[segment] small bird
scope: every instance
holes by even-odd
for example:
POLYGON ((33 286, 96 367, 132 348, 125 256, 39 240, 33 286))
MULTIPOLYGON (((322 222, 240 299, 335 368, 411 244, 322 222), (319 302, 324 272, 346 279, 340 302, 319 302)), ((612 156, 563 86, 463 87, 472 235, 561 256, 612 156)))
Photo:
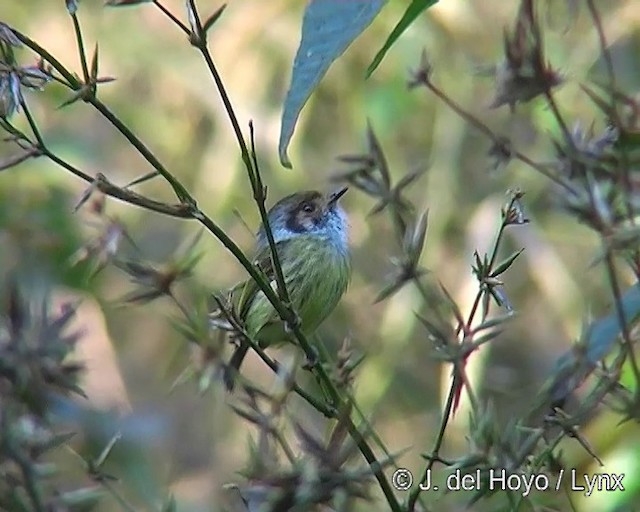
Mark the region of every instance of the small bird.
MULTIPOLYGON (((347 288, 351 272, 347 218, 338 201, 348 191, 346 187, 325 196, 317 191, 305 191, 292 194, 278 201, 268 212, 268 220, 274 239, 287 290, 293 306, 299 317, 301 330, 306 334, 312 334, 334 309, 347 288)), ((285 330, 281 318, 252 278, 234 287, 231 293, 231 302, 248 335, 263 347, 282 343, 293 339, 285 330)), ((254 262, 264 272, 274 289, 277 285, 267 235, 262 225, 257 236, 254 262)), ((250 345, 242 339, 234 352, 225 371, 224 380, 229 392, 233 389, 237 373, 250 345)))

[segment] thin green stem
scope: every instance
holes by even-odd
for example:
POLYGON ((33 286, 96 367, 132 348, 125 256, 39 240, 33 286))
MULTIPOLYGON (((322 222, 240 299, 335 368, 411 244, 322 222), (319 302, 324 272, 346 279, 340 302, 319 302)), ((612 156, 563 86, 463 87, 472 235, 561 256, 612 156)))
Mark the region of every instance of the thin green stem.
POLYGON ((256 153, 253 123, 249 122, 253 176, 251 180, 252 171, 248 169, 254 193, 254 198, 258 207, 262 221, 263 228, 266 234, 271 253, 272 261, 275 273, 276 281, 281 300, 286 304, 292 306, 288 292, 277 249, 275 240, 272 231, 265 203, 265 190, 259 169, 256 153))
MULTIPOLYGON (((161 163, 155 156, 133 132, 105 105, 93 95, 88 95, 82 98, 86 102, 90 104, 100 112, 138 151, 147 161, 170 184, 180 201, 191 205, 195 205, 195 201, 184 187, 161 163)), ((69 82, 69 87, 76 92, 82 89, 85 85, 80 82, 64 65, 48 52, 34 41, 18 31, 14 30, 14 33, 19 40, 46 61, 69 82)))
POLYGON ((171 299, 181 312, 185 318, 185 319, 189 320, 191 317, 190 313, 186 307, 186 306, 182 304, 171 290, 170 289, 168 294, 171 299))
POLYGON ((87 63, 83 39, 80 25, 76 14, 72 12, 71 16, 73 23, 80 61, 81 63, 85 85, 89 85, 91 80, 91 79, 87 63))
POLYGON ((275 428, 271 428, 269 432, 273 435, 280 445, 282 449, 290 464, 296 464, 296 457, 293 451, 287 442, 285 437, 282 434, 281 430, 275 428))
MULTIPOLYGON (((495 264, 497 257, 498 252, 507 224, 505 216, 503 216, 503 219, 499 228, 494 244, 492 248, 490 261, 489 266, 489 270, 492 269, 495 264)), ((512 199, 505 210, 507 213, 513 206, 516 199, 512 199)))
POLYGON ((241 157, 245 166, 248 170, 252 168, 252 164, 250 154, 242 133, 238 120, 223 82, 206 44, 205 40, 200 43, 197 47, 201 53, 210 72, 229 118, 241 152, 241 157))
MULTIPOLYGON (((466 322, 464 325, 457 325, 456 334, 458 334, 463 330, 466 332, 470 330, 482 298, 485 293, 487 293, 485 288, 481 286, 476 295, 470 313, 466 322)), ((498 252, 507 224, 504 214, 491 250, 491 254, 489 264, 487 270, 489 273, 495 264, 497 258, 498 252)), ((515 198, 512 197, 505 210, 507 212, 512 208, 515 202, 515 198)))
POLYGON ((556 103, 550 88, 545 90, 545 95, 548 103, 554 116, 560 127, 566 142, 569 148, 575 151, 575 144, 570 132, 560 112, 559 108, 556 103))
POLYGON ((393 490, 382 471, 381 464, 377 462, 377 458, 369 446, 365 438, 349 417, 347 426, 350 436, 355 442, 363 456, 370 466, 392 512, 403 512, 402 508, 396 498, 393 490))
MULTIPOLYGON (((423 473, 423 477, 421 481, 425 479, 436 462, 439 458, 439 452, 442 446, 446 429, 451 415, 455 398, 457 386, 457 380, 460 378, 458 372, 454 372, 452 383, 450 387, 447 399, 436 439, 430 453, 429 460, 423 473)), ((407 506, 407 512, 413 512, 418 499, 422 491, 419 485, 413 488, 410 495, 407 506)))
POLYGON ((87 101, 93 105, 139 152, 160 175, 168 182, 175 192, 178 199, 182 202, 195 206, 195 200, 184 187, 163 165, 145 145, 128 127, 99 100, 94 97, 90 97, 87 101))
POLYGON ((24 112, 31 130, 38 144, 38 150, 44 150, 44 142, 40 132, 27 104, 25 99, 21 96, 21 106, 24 112))
POLYGON ((67 80, 67 84, 61 83, 76 91, 82 89, 82 84, 66 67, 44 48, 28 37, 17 30, 12 29, 15 36, 24 44, 37 54, 45 61, 49 63, 55 70, 59 72, 64 79, 67 80))

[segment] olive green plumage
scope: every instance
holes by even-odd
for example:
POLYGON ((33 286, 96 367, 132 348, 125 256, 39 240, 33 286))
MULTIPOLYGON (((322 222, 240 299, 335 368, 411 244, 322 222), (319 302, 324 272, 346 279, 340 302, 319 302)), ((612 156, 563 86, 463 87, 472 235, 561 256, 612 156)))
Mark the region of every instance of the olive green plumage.
MULTIPOLYGON (((350 277, 350 260, 347 239, 347 227, 346 216, 337 201, 347 190, 343 189, 326 197, 315 191, 297 193, 286 197, 274 205, 268 213, 269 222, 274 238, 289 297, 300 319, 302 332, 312 334, 333 310, 346 290, 350 277)), ((286 332, 278 314, 254 281, 251 279, 233 288, 231 300, 249 335, 263 347, 279 344, 293 339, 286 332)), ((263 228, 258 233, 255 260, 276 290, 275 273, 272 266, 271 253, 263 228)), ((241 342, 232 356, 225 374, 225 380, 228 390, 233 388, 235 376, 249 348, 246 343, 241 342)))

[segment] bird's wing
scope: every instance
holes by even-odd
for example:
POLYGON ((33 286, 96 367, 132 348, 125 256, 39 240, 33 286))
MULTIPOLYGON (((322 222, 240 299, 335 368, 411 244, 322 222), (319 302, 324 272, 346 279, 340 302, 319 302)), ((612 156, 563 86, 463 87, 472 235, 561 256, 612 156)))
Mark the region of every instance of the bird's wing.
MULTIPOLYGON (((250 278, 240 286, 236 293, 238 293, 238 300, 235 302, 239 316, 244 319, 252 303, 260 289, 254 279, 250 278)), ((277 289, 275 273, 272 261, 272 255, 269 245, 259 250, 254 258, 254 264, 258 266, 264 274, 274 290, 277 289)), ((286 251, 287 245, 286 241, 276 242, 276 248, 281 262, 286 257, 286 251)))

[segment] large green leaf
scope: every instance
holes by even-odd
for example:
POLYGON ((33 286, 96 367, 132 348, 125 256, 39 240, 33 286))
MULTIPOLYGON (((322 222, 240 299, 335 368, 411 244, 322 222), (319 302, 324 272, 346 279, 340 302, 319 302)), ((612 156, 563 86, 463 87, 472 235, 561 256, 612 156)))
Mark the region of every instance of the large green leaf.
POLYGON ((330 66, 366 28, 384 6, 387 0, 311 0, 306 9, 303 20, 301 41, 294 62, 290 86, 285 101, 281 124, 279 147, 280 162, 286 167, 292 167, 287 154, 287 149, 300 113, 304 105, 330 66))

